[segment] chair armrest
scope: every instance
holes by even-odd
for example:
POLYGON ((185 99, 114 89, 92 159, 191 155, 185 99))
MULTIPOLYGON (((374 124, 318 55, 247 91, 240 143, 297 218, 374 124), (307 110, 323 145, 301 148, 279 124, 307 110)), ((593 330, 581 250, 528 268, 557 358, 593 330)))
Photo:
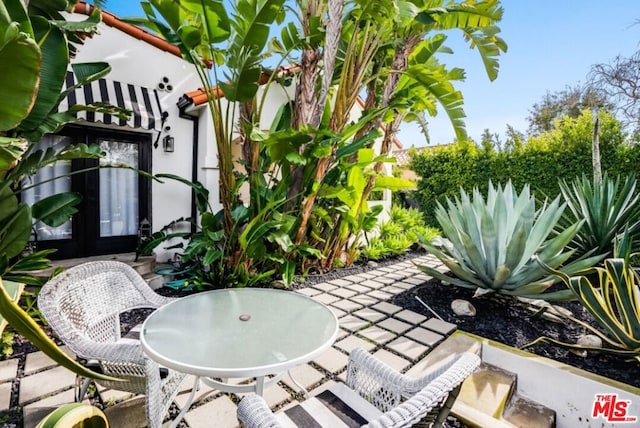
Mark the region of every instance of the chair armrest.
POLYGON ((463 382, 480 364, 480 359, 477 355, 470 353, 463 353, 456 356, 452 361, 448 363, 443 371, 438 368, 439 374, 421 390, 406 401, 367 424, 366 428, 380 428, 392 426, 411 426, 421 420, 433 409, 441 405, 449 393, 463 382))
POLYGON ((384 428, 392 426, 405 427, 412 426, 424 418, 432 409, 440 404, 442 397, 433 391, 430 385, 408 400, 386 412, 382 415, 368 423, 362 428, 384 428))
POLYGON ((402 398, 402 392, 406 389, 411 379, 401 374, 397 371, 381 361, 377 359, 366 351, 360 348, 355 348, 350 352, 347 368, 347 372, 346 383, 348 387, 356 392, 383 412, 387 411, 399 404, 402 398))
POLYGON ((282 426, 270 409, 263 397, 256 394, 251 394, 244 397, 239 403, 237 411, 237 416, 241 424, 244 428, 281 428, 282 426))
POLYGON ((432 365, 428 367, 428 372, 417 378, 405 377, 406 383, 404 384, 402 394, 405 399, 414 395, 431 383, 438 379, 442 380, 441 376, 448 372, 447 379, 454 373, 456 379, 461 379, 459 384, 476 369, 480 363, 480 358, 475 354, 467 352, 465 353, 453 354, 448 358, 432 365))
POLYGON ((121 313, 129 311, 135 309, 158 309, 173 301, 180 299, 176 297, 171 297, 163 296, 154 292, 153 290, 149 289, 144 292, 135 303, 127 307, 122 309, 121 313))
POLYGON ((115 342, 104 342, 106 343, 92 341, 81 337, 77 337, 67 346, 81 358, 106 361, 115 361, 125 363, 132 363, 144 365, 147 358, 143 352, 139 341, 130 339, 122 339, 115 342))
POLYGON ((145 294, 146 304, 145 306, 150 308, 157 309, 171 302, 180 299, 176 297, 171 297, 163 296, 152 291, 152 292, 145 294))

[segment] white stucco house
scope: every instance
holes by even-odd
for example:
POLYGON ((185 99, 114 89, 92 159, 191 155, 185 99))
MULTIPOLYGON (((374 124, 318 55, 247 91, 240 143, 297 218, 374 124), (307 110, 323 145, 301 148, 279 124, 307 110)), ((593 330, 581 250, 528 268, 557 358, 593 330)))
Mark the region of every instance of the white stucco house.
MULTIPOLYGON (((218 189, 217 151, 205 94, 193 65, 182 59, 178 48, 153 34, 122 21, 112 14, 103 11, 98 33, 84 42, 73 61, 77 63, 106 61, 112 69, 106 77, 71 92, 61 105, 60 111, 71 105, 105 102, 127 108, 133 112, 128 122, 100 113, 79 113, 80 120, 57 134, 45 136, 40 143, 43 147, 83 143, 100 145, 107 155, 100 164, 124 163, 151 174, 169 173, 203 183, 210 191, 211 203, 215 211, 220 208, 218 189)), ((190 187, 175 181, 157 182, 130 170, 111 168, 98 169, 53 181, 47 181, 50 177, 98 166, 98 160, 59 162, 55 167, 42 169, 33 180, 44 184, 24 193, 23 200, 30 203, 52 194, 65 191, 74 191, 84 195, 79 214, 65 225, 53 229, 40 223, 34 233, 38 248, 58 248, 54 258, 69 258, 130 252, 135 250, 140 232, 156 231, 178 218, 193 218, 197 215, 190 187)), ((271 85, 266 105, 273 106, 265 111, 261 120, 267 129, 280 106, 291 98, 296 88, 271 85)), ((67 19, 72 20, 86 19, 93 6, 79 2, 67 19)), ((156 251, 158 260, 165 261, 172 255, 160 249, 156 251)), ((74 85, 74 74, 69 71, 66 87, 74 85)), ((294 72, 292 68, 283 68, 283 72, 294 72)))

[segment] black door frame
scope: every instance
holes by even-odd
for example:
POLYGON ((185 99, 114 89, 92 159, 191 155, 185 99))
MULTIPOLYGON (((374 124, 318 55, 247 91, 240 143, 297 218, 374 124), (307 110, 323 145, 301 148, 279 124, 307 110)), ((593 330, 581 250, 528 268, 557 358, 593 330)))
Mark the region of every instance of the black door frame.
MULTIPOLYGON (((99 214, 99 168, 92 171, 73 175, 71 181, 71 190, 80 193, 83 198, 78 208, 79 212, 72 217, 72 238, 67 240, 57 240, 37 241, 36 249, 45 249, 54 248, 58 250, 49 257, 53 259, 61 259, 102 255, 135 251, 138 241, 138 235, 132 235, 109 237, 100 237, 99 214)), ((97 144, 98 140, 114 140, 138 145, 138 169, 147 172, 151 172, 151 157, 152 138, 151 134, 116 130, 97 127, 91 127, 72 125, 66 127, 57 134, 71 137, 75 144, 83 143, 88 145, 97 144)), ((151 183, 148 177, 138 175, 138 218, 139 222, 146 218, 151 222, 151 183)), ((78 171, 84 169, 98 166, 99 159, 80 159, 72 161, 72 171, 78 171)))

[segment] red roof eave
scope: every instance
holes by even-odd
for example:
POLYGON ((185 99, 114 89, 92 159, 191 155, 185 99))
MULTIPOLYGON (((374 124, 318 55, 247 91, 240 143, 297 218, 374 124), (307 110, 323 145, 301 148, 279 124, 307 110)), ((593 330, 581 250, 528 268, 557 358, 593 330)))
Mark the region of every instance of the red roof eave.
MULTIPOLYGON (((123 22, 119 18, 112 14, 101 9, 102 22, 131 36, 147 43, 157 48, 182 58, 182 55, 179 47, 168 42, 164 39, 158 36, 148 32, 134 25, 123 22)), ((73 11, 75 13, 90 15, 94 8, 94 6, 82 1, 75 4, 73 11)))
MULTIPOLYGON (((204 88, 200 88, 186 93, 181 98, 192 101, 189 103, 194 107, 204 104, 208 102, 208 98, 206 90, 204 88)), ((286 77, 294 74, 300 70, 300 66, 297 65, 280 66, 275 72, 276 76, 280 78, 286 77)), ((266 84, 270 79, 270 75, 263 72, 259 79, 258 83, 262 85, 266 84)), ((212 90, 214 98, 223 97, 224 95, 223 91, 216 85, 212 90)))

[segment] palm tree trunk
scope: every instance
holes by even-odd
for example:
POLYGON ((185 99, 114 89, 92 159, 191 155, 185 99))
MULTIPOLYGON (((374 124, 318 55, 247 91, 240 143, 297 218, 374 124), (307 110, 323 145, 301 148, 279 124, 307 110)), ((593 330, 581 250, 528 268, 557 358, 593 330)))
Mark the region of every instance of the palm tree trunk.
MULTIPOLYGON (((295 129, 300 129, 306 125, 316 129, 320 124, 322 114, 333 78, 336 57, 341 34, 342 24, 343 0, 329 0, 328 9, 328 22, 326 30, 323 58, 323 67, 322 84, 319 94, 317 90, 319 51, 310 49, 305 49, 302 54, 300 80, 296 92, 296 98, 293 125, 295 129)), ((292 170, 292 184, 288 192, 289 208, 297 196, 301 193, 303 185, 304 167, 298 166, 292 170)), ((315 196, 306 199, 301 221, 306 226, 308 219, 304 213, 310 214, 315 196), (307 207, 310 202, 311 206, 307 207)), ((308 24, 308 17, 319 10, 318 5, 308 4, 307 14, 303 26, 308 24)), ((322 169, 319 164, 316 170, 316 180, 322 180, 327 168, 322 169)), ((305 147, 300 147, 301 154, 305 147)), ((328 161, 323 163, 328 166, 328 161)))
MULTIPOLYGON (((392 97, 395 92, 402 73, 407 69, 409 56, 424 35, 418 34, 406 38, 405 43, 401 45, 396 49, 390 70, 385 83, 382 99, 379 105, 383 110, 389 107, 392 97)), ((372 130, 382 126, 382 114, 375 121, 371 121, 358 132, 355 139, 361 138, 372 130)), ((365 108, 372 109, 375 100, 376 93, 369 89, 365 108)), ((381 152, 383 155, 389 152, 381 152)))
MULTIPOLYGON (((420 41, 422 36, 415 35, 407 38, 405 43, 396 50, 392 64, 392 72, 388 75, 385 85, 381 105, 384 109, 389 106, 392 97, 396 90, 402 72, 406 70, 408 65, 408 57, 416 46, 420 41)), ((379 155, 386 155, 390 152, 394 138, 405 115, 396 112, 396 114, 392 122, 385 127, 379 155)), ((363 192, 361 203, 367 201, 375 185, 375 175, 370 177, 363 192)), ((376 127, 382 127, 382 115, 376 121, 372 121, 357 134, 363 136, 376 127)), ((383 163, 378 161, 374 167, 375 172, 379 173, 382 171, 383 163)), ((349 243, 343 240, 339 243, 340 247, 345 246, 349 243)), ((360 215, 362 208, 362 204, 359 208, 358 215, 360 215)), ((357 245, 355 239, 353 245, 357 245)), ((371 98, 368 96, 367 101, 371 98)))
POLYGON ((593 171, 594 183, 597 183, 598 185, 602 185, 602 174, 601 161, 599 141, 599 123, 598 110, 595 113, 593 133, 592 148, 592 157, 593 171))
POLYGON ((323 68, 322 85, 317 102, 317 107, 312 118, 312 124, 317 127, 320 123, 322 114, 328 93, 332 83, 335 68, 335 64, 342 28, 342 16, 344 5, 342 0, 329 0, 328 13, 328 19, 323 57, 323 68))
POLYGON ((252 129, 255 113, 255 100, 241 103, 239 107, 239 122, 240 136, 242 147, 242 154, 246 171, 249 187, 250 196, 249 207, 251 211, 251 216, 255 217, 261 209, 260 202, 260 198, 254 196, 259 191, 258 187, 259 185, 258 180, 260 172, 259 169, 259 146, 256 142, 252 140, 249 134, 251 127, 252 129))
MULTIPOLYGON (((313 206, 317 197, 317 191, 314 191, 305 198, 303 208, 301 212, 300 221, 296 235, 295 244, 300 245, 303 241, 306 234, 306 230, 313 206)), ((316 173, 313 181, 317 183, 321 182, 325 175, 330 161, 330 157, 326 157, 319 160, 316 170, 316 173)))
MULTIPOLYGON (((300 78, 296 88, 296 92, 292 124, 295 129, 300 129, 307 124, 311 125, 314 117, 317 106, 318 94, 316 91, 316 85, 318 74, 318 65, 319 55, 318 51, 311 49, 307 49, 302 52, 300 78)), ((285 208, 288 212, 295 205, 297 196, 301 193, 303 185, 304 166, 294 166, 291 172, 292 182, 288 192, 288 201, 285 208)), ((302 156, 304 149, 304 145, 299 152, 302 156)))

